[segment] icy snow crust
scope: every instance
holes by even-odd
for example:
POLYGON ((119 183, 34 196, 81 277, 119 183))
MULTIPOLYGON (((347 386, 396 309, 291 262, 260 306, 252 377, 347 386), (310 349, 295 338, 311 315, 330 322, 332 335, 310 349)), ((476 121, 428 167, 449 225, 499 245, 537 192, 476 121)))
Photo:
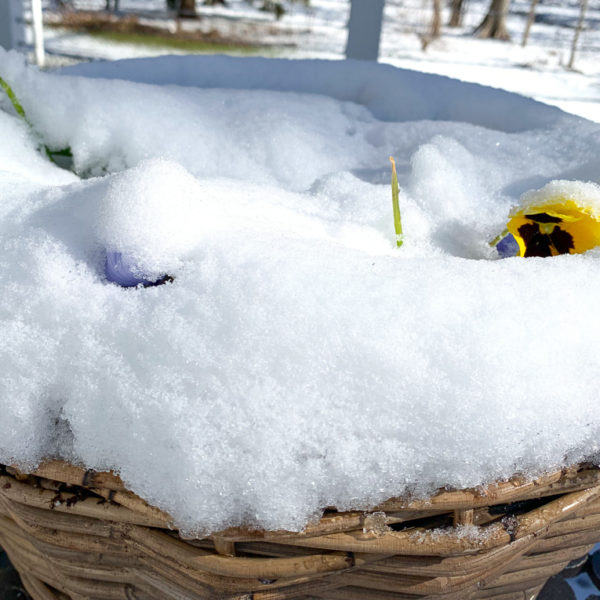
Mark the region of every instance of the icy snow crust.
POLYGON ((597 179, 600 127, 514 95, 377 65, 193 58, 79 67, 79 73, 108 75, 121 81, 37 73, 13 55, 1 53, 0 73, 15 89, 38 133, 53 147, 72 146, 81 179, 48 163, 37 151, 38 140, 18 118, 0 112, 0 462, 33 465, 45 457, 59 456, 95 469, 116 469, 132 490, 173 515, 181 528, 201 534, 237 525, 298 531, 326 506, 360 509, 408 492, 427 495, 440 486, 471 487, 522 472, 530 476, 597 455, 600 426, 598 406, 600 254, 497 260, 486 242, 504 228, 510 208, 524 191, 556 178, 597 179), (147 274, 174 276, 174 283, 147 289, 124 289, 106 281, 103 270, 105 251, 123 251, 147 274), (406 244, 401 250, 394 248, 388 155, 398 160, 406 244), (143 83, 125 81, 134 69, 143 83), (201 89, 197 84, 241 89, 201 89))

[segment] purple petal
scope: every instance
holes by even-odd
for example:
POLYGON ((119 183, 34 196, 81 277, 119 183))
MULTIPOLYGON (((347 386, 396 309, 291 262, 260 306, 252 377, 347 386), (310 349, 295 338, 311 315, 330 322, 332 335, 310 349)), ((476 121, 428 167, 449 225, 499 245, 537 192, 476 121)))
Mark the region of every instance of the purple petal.
POLYGON ((141 284, 146 286, 153 285, 155 282, 147 280, 140 275, 136 265, 129 257, 123 256, 121 252, 114 252, 106 251, 105 274, 108 281, 115 283, 123 287, 135 287, 141 284))
POLYGON ((496 246, 499 255, 503 258, 511 257, 515 256, 519 254, 519 246, 516 240, 512 234, 509 234, 503 238, 496 246))

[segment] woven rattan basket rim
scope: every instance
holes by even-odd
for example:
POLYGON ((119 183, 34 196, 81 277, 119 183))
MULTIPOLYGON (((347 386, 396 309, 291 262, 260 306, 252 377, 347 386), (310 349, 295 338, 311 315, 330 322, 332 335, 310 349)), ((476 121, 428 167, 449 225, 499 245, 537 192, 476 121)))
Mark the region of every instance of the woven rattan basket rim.
MULTIPOLYGON (((552 472, 531 480, 518 474, 508 480, 476 488, 457 490, 442 489, 427 499, 393 498, 370 509, 327 514, 316 524, 309 524, 302 532, 253 530, 242 527, 230 528, 213 535, 219 539, 237 541, 264 539, 311 537, 326 534, 328 529, 339 531, 338 515, 343 515, 346 519, 353 514, 358 522, 363 522, 365 514, 407 512, 423 513, 424 517, 439 512, 455 511, 460 522, 460 515, 478 508, 573 492, 582 492, 600 486, 600 467, 586 463, 552 472)), ((173 518, 167 513, 151 505, 128 489, 120 477, 112 471, 98 471, 60 460, 48 460, 33 468, 11 466, 7 467, 12 473, 24 478, 29 475, 74 486, 92 489, 109 499, 115 501, 136 513, 149 519, 157 527, 176 528, 173 518)))
POLYGON ((169 515, 132 493, 115 473, 98 472, 60 461, 48 461, 33 470, 0 465, 0 538, 36 600, 127 599, 164 600, 230 599, 279 600, 318 598, 329 600, 403 600, 416 597, 449 600, 514 600, 534 597, 546 579, 563 568, 571 560, 585 554, 600 537, 600 469, 583 464, 529 481, 519 477, 476 490, 441 490, 428 499, 394 498, 370 511, 327 512, 302 532, 258 531, 237 528, 202 537, 182 537, 169 515), (108 562, 95 566, 99 556, 108 562))

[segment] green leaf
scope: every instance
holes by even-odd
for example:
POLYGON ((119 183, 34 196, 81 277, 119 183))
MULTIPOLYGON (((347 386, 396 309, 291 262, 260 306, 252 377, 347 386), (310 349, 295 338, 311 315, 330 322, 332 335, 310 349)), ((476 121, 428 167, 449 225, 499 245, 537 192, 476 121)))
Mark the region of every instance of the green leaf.
POLYGON ((393 214, 394 218, 394 224, 396 236, 396 241, 397 247, 401 247, 403 244, 403 233, 401 219, 401 214, 399 204, 399 185, 397 175, 395 162, 392 156, 390 159, 392 166, 392 179, 391 183, 392 189, 393 214))
POLYGON ((6 81, 0 77, 0 87, 2 87, 5 92, 10 100, 14 108, 18 115, 24 119, 28 123, 29 123, 24 110, 22 106, 16 97, 12 89, 6 81))
POLYGON ((72 158, 73 156, 71 149, 69 147, 59 150, 49 150, 50 154, 54 156, 59 156, 72 158))

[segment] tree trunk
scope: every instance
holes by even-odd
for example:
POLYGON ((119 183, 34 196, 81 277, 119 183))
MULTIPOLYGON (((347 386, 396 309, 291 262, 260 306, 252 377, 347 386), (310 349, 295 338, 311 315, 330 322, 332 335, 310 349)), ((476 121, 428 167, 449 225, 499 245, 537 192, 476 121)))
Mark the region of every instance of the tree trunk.
POLYGON ((507 41, 511 38, 506 27, 506 18, 511 0, 492 0, 490 7, 487 14, 481 23, 474 32, 478 37, 486 39, 490 38, 507 41))
POLYGON ((195 0, 181 0, 179 8, 178 16, 185 18, 193 18, 197 17, 196 9, 195 0))
POLYGON ((573 40, 570 59, 568 64, 568 68, 572 69, 573 67, 579 38, 585 22, 585 17, 588 5, 588 0, 581 0, 581 6, 579 19, 576 28, 573 40))
POLYGON ((452 0, 451 5, 451 14, 450 18, 448 22, 448 26, 453 27, 460 27, 462 24, 463 12, 463 8, 464 0, 452 0))
POLYGON ((527 43, 531 27, 535 19, 535 13, 538 0, 531 0, 530 9, 527 23, 524 32, 522 42, 522 47, 525 47, 527 43))
POLYGON ((431 26, 430 37, 432 40, 440 37, 441 33, 441 0, 433 0, 433 12, 431 26))

